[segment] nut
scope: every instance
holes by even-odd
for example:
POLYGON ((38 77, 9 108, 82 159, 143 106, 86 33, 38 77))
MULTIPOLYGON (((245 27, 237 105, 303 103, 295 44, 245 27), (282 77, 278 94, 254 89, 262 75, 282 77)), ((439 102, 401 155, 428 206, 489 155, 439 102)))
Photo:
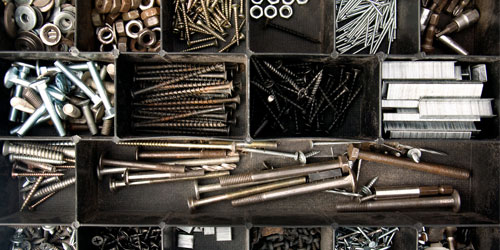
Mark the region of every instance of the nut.
POLYGON ((145 10, 152 8, 154 5, 155 0, 143 0, 139 6, 140 9, 144 11, 145 10), (143 3, 146 2, 146 4, 143 3))
POLYGON ((125 13, 129 11, 131 7, 132 2, 130 1, 132 0, 122 0, 121 5, 120 11, 121 13, 125 13))
POLYGON ((92 23, 94 27, 99 27, 103 25, 103 21, 101 16, 97 11, 96 9, 92 9, 91 13, 91 17, 92 23))
POLYGON ((125 27, 124 21, 120 19, 115 22, 115 30, 118 35, 119 36, 121 37, 126 36, 125 27))
POLYGON ((110 12, 110 13, 114 14, 115 13, 119 13, 121 8, 121 2, 123 1, 119 0, 112 0, 112 6, 110 12))
POLYGON ((159 16, 152 16, 154 17, 150 17, 144 20, 144 23, 146 27, 151 28, 149 27, 159 26, 160 20, 159 16))
POLYGON ((126 13, 123 13, 122 16, 123 21, 128 21, 136 19, 140 17, 139 11, 137 10, 132 10, 134 11, 130 11, 126 13))
POLYGON ((141 3, 141 0, 131 0, 131 5, 130 9, 133 10, 137 9, 137 7, 138 9, 141 3))
POLYGON ((147 28, 141 30, 138 35, 137 42, 140 46, 148 48, 153 47, 156 43, 157 39, 155 33, 151 30, 147 28))
POLYGON ((61 32, 58 27, 50 23, 47 23, 41 28, 40 33, 40 37, 43 43, 49 46, 53 46, 57 44, 61 39, 61 32))
POLYGON ((107 15, 105 20, 107 24, 108 24, 112 25, 115 21, 121 14, 119 13, 111 13, 107 15))
POLYGON ((125 31, 127 36, 134 39, 138 37, 139 32, 143 29, 143 25, 141 21, 137 20, 130 20, 125 26, 125 31))
POLYGON ((114 40, 114 33, 112 29, 110 27, 106 26, 106 27, 99 28, 97 33, 97 37, 100 42, 105 45, 107 44, 111 44, 114 40))
POLYGON ((118 40, 118 50, 121 52, 126 52, 127 50, 127 39, 128 41, 127 37, 120 37, 118 40))
POLYGON ((156 7, 145 10, 141 14, 141 19, 144 20, 150 17, 157 16, 161 15, 160 14, 160 8, 156 7))
POLYGON ((152 47, 147 49, 148 52, 156 52, 160 51, 161 47, 161 41, 159 41, 152 47))
POLYGON ((111 9, 113 4, 113 0, 96 0, 95 7, 98 13, 102 14, 106 14, 110 12, 111 9))
POLYGON ((146 48, 138 46, 137 41, 136 39, 131 39, 130 41, 130 45, 131 51, 136 52, 145 52, 147 51, 146 48))

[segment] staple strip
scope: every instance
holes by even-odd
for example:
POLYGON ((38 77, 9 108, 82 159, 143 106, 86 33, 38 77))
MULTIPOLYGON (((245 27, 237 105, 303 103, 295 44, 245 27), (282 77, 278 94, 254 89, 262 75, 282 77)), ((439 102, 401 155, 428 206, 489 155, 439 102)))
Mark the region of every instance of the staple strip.
POLYGON ((393 139, 410 139, 414 138, 423 139, 470 139, 472 134, 472 132, 453 132, 431 131, 413 131, 409 130, 411 131, 390 131, 390 138, 393 139))
POLYGON ((414 81, 408 82, 385 82, 388 86, 386 99, 400 99, 417 100, 424 97, 475 97, 480 98, 483 88, 483 84, 480 82, 468 82, 464 83, 456 81, 450 82, 434 83, 414 81))
POLYGON ((443 118, 466 117, 493 117, 493 111, 491 103, 492 99, 422 99, 419 103, 419 113, 422 118, 443 118))

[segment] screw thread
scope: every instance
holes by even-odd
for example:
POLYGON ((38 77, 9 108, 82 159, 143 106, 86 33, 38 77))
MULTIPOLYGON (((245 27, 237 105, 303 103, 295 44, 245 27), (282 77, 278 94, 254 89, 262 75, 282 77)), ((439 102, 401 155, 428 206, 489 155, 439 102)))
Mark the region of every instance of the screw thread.
POLYGON ((24 88, 22 95, 28 102, 36 108, 39 108, 42 104, 43 106, 43 102, 39 95, 32 89, 30 88, 24 88))
POLYGON ((65 188, 75 183, 76 181, 76 177, 72 177, 72 178, 67 179, 60 182, 52 185, 50 185, 39 190, 33 195, 33 198, 38 198, 50 193, 56 192, 65 188))
POLYGON ((306 154, 305 155, 306 158, 309 158, 314 156, 320 153, 322 151, 312 151, 306 154))
POLYGON ((21 143, 19 144, 26 147, 35 148, 40 148, 54 151, 59 152, 68 157, 75 158, 76 156, 76 149, 72 146, 54 145, 50 145, 42 143, 37 143, 31 142, 29 143, 21 143))
POLYGON ((211 86, 203 87, 178 90, 171 91, 150 95, 148 99, 144 100, 143 103, 153 103, 152 99, 162 100, 163 97, 168 97, 181 98, 185 96, 194 95, 196 95, 210 92, 216 90, 220 90, 225 89, 229 90, 231 86, 225 86, 221 85, 219 86, 211 86))
POLYGON ((107 136, 111 134, 112 133, 113 123, 114 120, 112 119, 107 119, 109 120, 104 120, 103 123, 101 130, 101 134, 107 136))
POLYGON ((65 174, 61 173, 40 173, 36 172, 28 173, 19 173, 13 172, 12 175, 12 177, 51 177, 62 176, 65 174))
POLYGON ((42 203, 46 201, 48 199, 54 195, 55 195, 55 192, 51 192, 53 193, 50 193, 39 200, 30 206, 29 207, 28 209, 31 211, 33 210, 42 203))
POLYGON ((225 176, 219 177, 219 182, 221 185, 222 186, 226 186, 239 184, 251 182, 253 181, 252 178, 252 174, 250 173, 245 173, 247 174, 242 174, 229 176, 225 176))
MULTIPOLYGON (((60 181, 59 177, 50 177, 48 178, 44 178, 40 185, 42 186, 50 184, 55 182, 59 182, 60 181)), ((22 188, 22 189, 19 190, 19 192, 26 192, 32 189, 33 185, 33 184, 22 188)))
POLYGON ((39 176, 36 181, 33 185, 30 191, 26 197, 20 209, 21 212, 26 206, 31 199, 35 192, 37 190, 41 183, 44 177, 43 176, 39 176))
POLYGON ((232 206, 236 207, 237 206, 242 206, 252 204, 260 203, 265 201, 265 200, 262 194, 256 194, 258 195, 254 195, 247 197, 236 199, 232 201, 231 202, 232 206))
POLYGON ((270 70, 283 80, 284 80, 292 85, 295 90, 299 91, 300 89, 296 83, 289 77, 286 75, 282 73, 268 62, 267 61, 263 61, 264 65, 270 70))
POLYGON ((366 186, 366 187, 370 189, 370 187, 371 189, 376 182, 377 182, 379 177, 377 176, 373 178, 372 178, 366 186))
POLYGON ((215 42, 217 41, 213 42, 197 46, 193 47, 183 50, 183 52, 188 52, 202 49, 214 46, 217 46, 217 42, 215 42))
POLYGON ((137 75, 152 75, 159 74, 157 75, 164 74, 185 73, 188 73, 193 71, 197 71, 203 69, 203 67, 199 66, 194 66, 190 67, 186 67, 169 69, 162 69, 145 71, 137 72, 137 75))
POLYGON ((180 127, 195 128, 221 128, 226 127, 226 124, 222 122, 195 122, 187 121, 185 122, 179 122, 163 123, 143 124, 138 124, 134 127, 171 127, 176 128, 180 127))
POLYGON ((211 172, 220 171, 226 171, 233 170, 238 166, 235 164, 221 164, 223 165, 212 166, 208 166, 194 167, 190 169, 193 170, 203 170, 211 172))
POLYGON ((41 163, 54 164, 58 165, 60 164, 64 164, 67 162, 63 160, 54 160, 45 158, 37 157, 22 155, 14 154, 10 154, 9 156, 9 160, 12 161, 18 160, 23 161, 21 160, 37 162, 41 163))
POLYGON ((49 159, 54 160, 63 160, 64 156, 62 153, 55 151, 41 148, 29 147, 21 146, 8 143, 10 142, 5 142, 4 145, 4 155, 6 155, 5 152, 6 151, 10 154, 15 154, 24 155, 49 159))

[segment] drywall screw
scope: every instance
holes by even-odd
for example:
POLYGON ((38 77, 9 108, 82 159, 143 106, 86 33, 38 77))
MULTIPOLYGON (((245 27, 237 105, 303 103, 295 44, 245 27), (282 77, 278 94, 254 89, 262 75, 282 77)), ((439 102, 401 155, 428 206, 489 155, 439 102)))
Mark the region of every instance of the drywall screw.
POLYGON ((99 94, 101 100, 105 108, 106 115, 102 118, 105 120, 113 118, 115 115, 115 110, 112 106, 105 88, 101 78, 95 66, 95 62, 87 62, 88 69, 95 84, 99 94))
POLYGON ((64 156, 62 153, 51 150, 49 150, 41 148, 36 148, 27 146, 23 146, 15 145, 9 142, 10 141, 5 141, 3 145, 2 152, 3 155, 6 156, 10 154, 16 154, 29 156, 36 157, 45 158, 55 160, 63 160, 64 156))
POLYGON ((223 52, 227 50, 231 47, 236 43, 239 43, 239 40, 243 40, 245 39, 245 35, 243 33, 239 33, 239 35, 237 39, 234 39, 229 43, 217 52, 223 52))
POLYGON ((49 177, 62 176, 65 174, 61 173, 47 173, 43 172, 39 173, 40 172, 22 173, 12 172, 11 174, 12 178, 19 177, 49 177))
POLYGON ((87 123, 88 128, 92 135, 96 135, 98 132, 98 130, 95 122, 93 113, 89 106, 90 100, 87 99, 87 100, 82 101, 79 105, 83 112, 83 114, 87 123))
POLYGON ((134 162, 117 160, 109 159, 104 158, 104 154, 101 154, 100 158, 99 159, 99 165, 101 169, 104 166, 122 167, 143 169, 152 170, 163 172, 182 173, 186 170, 184 166, 169 166, 164 164, 160 164, 145 162, 134 162))
POLYGON ((9 161, 13 162, 17 160, 22 161, 22 160, 29 161, 44 163, 49 164, 64 164, 67 162, 64 160, 56 160, 45 158, 31 156, 15 154, 10 154, 9 157, 9 161))
POLYGON ((403 209, 421 209, 425 208, 429 209, 436 208, 452 208, 454 212, 458 212, 460 208, 461 203, 459 194, 455 189, 451 196, 424 197, 424 198, 397 199, 393 200, 368 201, 363 203, 352 202, 350 203, 336 204, 336 210, 339 212, 357 212, 380 211, 393 211, 403 209))
POLYGON ((72 71, 64 65, 58 60, 53 64, 63 73, 89 97, 94 105, 94 107, 98 107, 101 104, 102 100, 85 84, 75 75, 74 75, 72 71))
POLYGON ((199 206, 206 205, 225 200, 231 200, 240 198, 260 193, 278 189, 302 184, 306 183, 306 177, 298 177, 292 179, 279 181, 258 186, 252 187, 245 189, 231 192, 224 194, 196 200, 192 198, 188 199, 188 207, 192 210, 199 206))
POLYGON ((134 127, 149 127, 153 125, 151 124, 157 124, 161 122, 164 122, 172 120, 180 119, 188 117, 195 116, 201 114, 211 113, 217 111, 224 110, 223 106, 222 108, 218 108, 203 110, 199 110, 186 113, 182 113, 170 116, 165 116, 161 118, 157 118, 157 119, 140 122, 134 124, 134 127))
POLYGON ((60 136, 65 136, 66 132, 57 113, 56 112, 55 107, 47 91, 47 84, 48 78, 43 78, 31 84, 30 85, 31 88, 36 88, 40 95, 45 107, 46 107, 47 111, 50 115, 53 122, 60 136))
POLYGON ((232 206, 241 206, 254 204, 263 202, 273 200, 289 197, 297 195, 306 194, 336 188, 347 188, 355 190, 355 181, 351 173, 347 176, 323 181, 304 184, 262 193, 237 199, 231 201, 232 206))
POLYGON ((183 50, 183 52, 187 52, 199 50, 210 47, 218 47, 218 43, 217 40, 213 40, 212 42, 205 44, 193 47, 183 50))
POLYGON ((293 160, 298 161, 302 164, 305 164, 307 160, 305 154, 301 151, 300 151, 293 153, 280 152, 276 151, 267 150, 250 148, 241 148, 242 153, 243 152, 248 152, 262 154, 278 156, 295 159, 293 160))
POLYGON ((49 199, 50 198, 54 195, 55 195, 56 192, 51 192, 53 193, 50 193, 45 196, 30 206, 29 207, 28 209, 31 211, 33 210, 42 203, 49 199))
POLYGON ((72 177, 68 179, 62 181, 45 187, 38 190, 33 196, 34 199, 39 198, 46 195, 50 193, 53 193, 63 189, 75 183, 76 179, 76 177, 72 177))
POLYGON ((23 211, 26 206, 31 199, 37 189, 40 185, 44 177, 43 176, 39 176, 36 181, 32 186, 31 190, 30 191, 26 197, 20 209, 20 211, 23 211))

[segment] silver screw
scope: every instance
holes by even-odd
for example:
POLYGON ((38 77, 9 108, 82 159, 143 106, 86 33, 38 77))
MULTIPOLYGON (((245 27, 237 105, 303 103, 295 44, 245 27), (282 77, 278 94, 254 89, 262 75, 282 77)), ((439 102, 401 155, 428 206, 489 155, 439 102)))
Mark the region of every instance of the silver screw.
POLYGON ((44 158, 39 157, 22 155, 16 154, 10 154, 9 157, 9 161, 13 162, 17 160, 22 161, 30 161, 42 163, 53 164, 59 165, 60 164, 64 164, 67 162, 64 160, 56 160, 44 158))
POLYGON ((43 158, 55 160, 62 160, 64 159, 64 155, 62 153, 51 150, 44 149, 24 146, 20 146, 12 144, 8 141, 5 141, 3 145, 2 152, 4 156, 11 154, 18 154, 23 155, 43 158))
POLYGON ((113 106, 112 106, 105 88, 103 84, 102 80, 98 73, 96 68, 94 62, 87 62, 88 68, 91 75, 93 79, 97 89, 100 97, 105 108, 106 114, 104 118, 102 119, 107 120, 113 118, 115 115, 115 110, 113 106))
POLYGON ((65 136, 66 132, 57 113, 56 112, 54 105, 47 91, 47 84, 48 78, 43 78, 31 84, 30 85, 31 88, 36 88, 39 93, 46 108, 51 117, 52 120, 60 136, 65 136))

